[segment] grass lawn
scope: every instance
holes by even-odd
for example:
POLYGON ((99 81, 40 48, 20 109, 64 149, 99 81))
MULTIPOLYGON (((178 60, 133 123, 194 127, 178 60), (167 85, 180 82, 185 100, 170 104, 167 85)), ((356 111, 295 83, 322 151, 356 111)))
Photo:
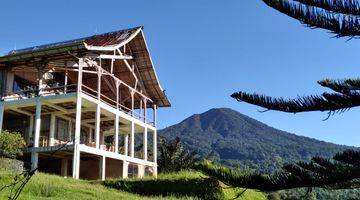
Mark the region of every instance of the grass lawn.
MULTIPOLYGON (((196 199, 200 199, 195 196, 187 195, 178 195, 176 196, 172 194, 149 196, 143 196, 127 190, 115 189, 102 185, 100 181, 95 181, 77 180, 70 178, 66 179, 58 176, 39 173, 37 173, 26 186, 19 199, 24 200, 40 200, 44 199, 59 200, 89 200, 94 199, 105 200, 128 199, 150 199, 148 200, 157 199, 190 199, 188 200, 196 199)), ((181 180, 191 180, 195 178, 200 179, 204 177, 202 174, 195 172, 182 172, 175 174, 160 174, 158 179, 155 181, 161 181, 180 182, 177 186, 181 185, 181 180)), ((266 199, 263 193, 248 190, 240 199, 247 200, 264 200, 266 199)), ((5 171, 0 171, 0 187, 10 183, 14 175, 12 173, 5 171)), ((224 192, 226 199, 232 198, 237 195, 235 189, 225 189, 224 192)), ((136 182, 140 184, 145 181, 155 180, 151 178, 145 178, 144 180, 134 179, 128 179, 127 182, 136 182)), ((0 199, 5 200, 10 192, 9 189, 6 189, 0 193, 0 199)), ((239 188, 238 191, 242 191, 239 188)), ((183 188, 187 187, 181 186, 183 188)))
MULTIPOLYGON (((143 179, 120 179, 108 180, 104 182, 105 186, 146 196, 154 196, 158 195, 167 196, 169 195, 178 197, 189 196, 202 199, 234 199, 239 194, 244 191, 244 189, 238 188, 230 188, 207 176, 199 172, 182 171, 184 172, 161 174, 160 173, 157 179, 151 177, 147 177, 143 179)), ((253 191, 255 190, 246 190, 242 196, 237 199, 244 200, 263 200, 267 199, 264 193, 253 191)))

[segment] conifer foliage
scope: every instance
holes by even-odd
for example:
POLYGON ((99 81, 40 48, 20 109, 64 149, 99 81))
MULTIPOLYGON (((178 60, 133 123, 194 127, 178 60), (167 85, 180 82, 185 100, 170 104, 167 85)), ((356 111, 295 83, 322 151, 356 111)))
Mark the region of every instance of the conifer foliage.
MULTIPOLYGON (((267 191, 272 191, 296 188, 311 188, 315 187, 337 189, 360 188, 360 151, 349 150, 344 152, 336 154, 332 159, 327 159, 319 157, 313 157, 310 162, 299 162, 295 164, 286 165, 279 173, 272 175, 250 174, 252 175, 241 175, 237 172, 208 164, 197 165, 201 170, 222 180, 230 185, 267 191)), ((360 37, 360 4, 358 0, 263 0, 264 3, 278 11, 299 21, 310 28, 318 28, 328 30, 336 37, 344 37, 350 39, 356 39, 360 37)), ((342 112, 354 107, 360 106, 360 78, 355 79, 335 80, 327 79, 317 82, 322 86, 332 90, 332 92, 325 92, 320 95, 312 95, 290 99, 273 97, 254 93, 249 93, 241 91, 234 93, 230 96, 238 101, 245 102, 265 108, 266 110, 274 110, 292 113, 315 111, 327 111, 329 115, 338 112, 342 112)))
POLYGON ((358 151, 348 150, 337 154, 331 159, 326 159, 319 157, 313 157, 310 162, 300 162, 293 164, 285 165, 282 171, 272 175, 254 174, 244 174, 236 170, 214 165, 206 161, 196 166, 196 168, 207 174, 217 178, 224 183, 232 186, 271 192, 280 190, 298 188, 312 188, 316 187, 330 189, 339 189, 360 188, 360 152, 358 151))

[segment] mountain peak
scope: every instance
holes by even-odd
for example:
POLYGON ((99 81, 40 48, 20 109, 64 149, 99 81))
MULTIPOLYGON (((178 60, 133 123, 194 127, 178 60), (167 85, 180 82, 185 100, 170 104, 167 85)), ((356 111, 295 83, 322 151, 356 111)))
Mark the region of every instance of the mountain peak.
POLYGON ((270 171, 276 169, 286 162, 291 161, 308 160, 313 156, 321 156, 330 157, 340 151, 351 147, 333 144, 281 131, 240 113, 230 108, 213 108, 203 113, 193 115, 179 123, 159 131, 159 134, 168 138, 180 137, 186 146, 191 150, 195 150, 201 155, 205 156, 214 151, 221 163, 231 166, 245 165, 243 163, 250 163, 254 166, 268 165, 271 163, 270 167, 266 169, 270 171))

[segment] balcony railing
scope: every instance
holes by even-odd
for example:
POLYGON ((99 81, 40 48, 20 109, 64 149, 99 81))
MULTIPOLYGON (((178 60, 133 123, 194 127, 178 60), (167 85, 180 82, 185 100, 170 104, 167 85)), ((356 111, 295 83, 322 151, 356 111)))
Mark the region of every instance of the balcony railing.
MULTIPOLYGON (((70 84, 72 85, 60 86, 52 86, 54 87, 47 86, 41 89, 36 89, 20 90, 6 93, 1 99, 7 101, 15 100, 33 98, 37 96, 47 96, 77 92, 77 84, 70 84)), ((120 103, 118 103, 113 99, 101 93, 100 97, 102 102, 116 109, 118 109, 127 114, 141 121, 154 126, 155 124, 154 119, 149 118, 144 116, 146 115, 140 113, 135 110, 133 110, 120 103)), ((97 91, 85 85, 82 85, 82 92, 96 99, 98 98, 97 91)))

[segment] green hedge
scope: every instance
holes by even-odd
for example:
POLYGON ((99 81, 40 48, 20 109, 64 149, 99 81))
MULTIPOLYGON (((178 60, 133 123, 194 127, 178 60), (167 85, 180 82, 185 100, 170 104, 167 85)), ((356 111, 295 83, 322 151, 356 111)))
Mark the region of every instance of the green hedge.
POLYGON ((102 183, 107 187, 113 188, 125 191, 142 195, 151 196, 178 196, 176 197, 187 196, 196 197, 202 199, 224 199, 224 194, 220 185, 218 181, 212 178, 206 177, 201 177, 197 174, 192 176, 184 175, 183 176, 181 171, 180 173, 168 174, 164 176, 160 175, 158 179, 148 178, 142 179, 125 179, 107 180, 102 183))

